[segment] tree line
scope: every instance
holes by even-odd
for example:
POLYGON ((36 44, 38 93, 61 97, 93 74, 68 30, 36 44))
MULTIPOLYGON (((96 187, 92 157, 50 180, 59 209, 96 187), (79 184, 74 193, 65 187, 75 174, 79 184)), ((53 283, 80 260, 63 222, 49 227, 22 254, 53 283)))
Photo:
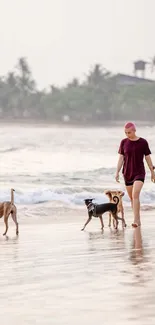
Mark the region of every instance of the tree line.
POLYGON ((0 77, 0 113, 1 119, 5 118, 24 119, 49 120, 54 123, 60 123, 65 121, 69 123, 86 124, 95 124, 110 121, 131 120, 152 121, 155 117, 155 82, 131 85, 120 85, 115 77, 111 72, 104 68, 100 64, 96 64, 87 74, 84 81, 80 83, 76 77, 62 88, 50 84, 50 90, 38 90, 36 82, 33 77, 32 72, 26 58, 20 57, 15 68, 5 76, 0 77))

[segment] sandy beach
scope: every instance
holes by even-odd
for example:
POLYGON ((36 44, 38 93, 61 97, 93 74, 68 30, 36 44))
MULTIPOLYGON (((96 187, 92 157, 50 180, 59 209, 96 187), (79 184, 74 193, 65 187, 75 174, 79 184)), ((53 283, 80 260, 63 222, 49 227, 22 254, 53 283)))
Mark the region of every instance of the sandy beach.
MULTIPOLYGON (((0 317, 2 324, 7 325, 57 324, 66 325, 88 323, 92 325, 96 322, 100 325, 107 324, 123 325, 134 324, 138 325, 154 324, 155 313, 154 308, 155 289, 154 282, 155 262, 154 211, 146 211, 142 213, 143 226, 135 230, 131 228, 132 217, 129 211, 126 218, 128 226, 124 231, 120 227, 118 231, 108 229, 108 219, 105 215, 105 229, 101 233, 99 220, 94 219, 84 232, 79 231, 85 220, 83 210, 78 219, 76 214, 65 219, 61 217, 58 222, 50 216, 46 219, 40 218, 34 218, 30 220, 24 216, 20 218, 20 234, 17 238, 14 233, 14 226, 11 219, 8 237, 0 236, 1 251, 0 256, 1 267, 0 278, 1 295, 0 300, 0 317)), ((2 234, 3 224, 1 219, 0 228, 2 234)))

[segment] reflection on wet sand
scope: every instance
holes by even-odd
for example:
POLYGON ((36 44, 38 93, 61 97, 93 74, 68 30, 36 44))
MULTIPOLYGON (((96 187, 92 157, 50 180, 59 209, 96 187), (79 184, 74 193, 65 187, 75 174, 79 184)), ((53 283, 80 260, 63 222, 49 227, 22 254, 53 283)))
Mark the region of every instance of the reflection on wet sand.
POLYGON ((137 264, 141 262, 143 262, 144 254, 143 244, 142 240, 142 236, 141 227, 136 227, 138 228, 133 229, 133 236, 131 252, 131 256, 130 258, 133 263, 133 264, 137 264))
POLYGON ((123 229, 119 230, 119 229, 117 230, 109 228, 109 230, 108 232, 103 230, 98 232, 94 231, 88 232, 89 249, 92 249, 96 247, 98 249, 100 244, 100 247, 112 250, 119 250, 124 249, 126 244, 125 241, 125 230, 123 229))
POLYGON ((155 298, 154 271, 155 256, 152 247, 155 247, 154 228, 149 225, 142 232, 141 228, 133 229, 129 228, 117 230, 106 228, 102 231, 95 231, 93 225, 84 232, 79 231, 79 224, 37 224, 37 232, 35 223, 25 226, 23 231, 19 238, 12 237, 0 238, 1 253, 0 258, 1 265, 0 280, 1 293, 0 306, 1 323, 15 325, 22 324, 31 325, 35 323, 43 325, 70 325, 87 324, 92 325, 96 322, 100 325, 108 323, 112 325, 128 325, 132 324, 139 325, 154 325, 153 321, 155 316, 153 303, 155 298))

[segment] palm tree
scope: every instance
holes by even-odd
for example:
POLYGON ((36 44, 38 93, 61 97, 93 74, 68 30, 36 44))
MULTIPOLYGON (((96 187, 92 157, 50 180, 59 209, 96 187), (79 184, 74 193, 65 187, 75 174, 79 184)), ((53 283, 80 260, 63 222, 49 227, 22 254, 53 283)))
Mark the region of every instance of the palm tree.
POLYGON ((32 103, 32 94, 36 93, 36 85, 34 79, 32 78, 32 74, 28 64, 26 58, 22 57, 21 58, 20 57, 16 66, 17 72, 17 86, 19 91, 18 94, 18 103, 19 115, 21 116, 25 116, 25 114, 29 114, 29 111, 33 108, 31 107, 32 103))
POLYGON ((25 92, 25 94, 30 92, 31 93, 35 91, 36 89, 36 85, 34 80, 33 80, 31 71, 27 62, 26 58, 22 57, 20 58, 19 58, 17 66, 18 74, 18 83, 19 87, 24 94, 25 92))
POLYGON ((103 68, 102 67, 100 64, 95 64, 95 65, 90 71, 87 77, 87 83, 88 85, 92 85, 97 86, 102 84, 104 80, 108 78, 110 76, 110 72, 107 69, 103 68))
POLYGON ((8 105, 7 103, 9 114, 12 114, 12 112, 14 116, 18 115, 18 109, 19 93, 20 91, 17 84, 17 78, 14 72, 9 72, 7 76, 6 77, 6 95, 8 99, 8 105))
POLYGON ((6 80, 7 84, 11 87, 9 88, 15 88, 17 85, 17 80, 15 75, 14 72, 9 72, 6 78, 6 80))
POLYGON ((52 85, 54 84, 50 85, 50 90, 52 94, 58 94, 60 91, 60 89, 54 85, 52 85))
POLYGON ((79 80, 76 78, 75 77, 72 81, 67 84, 68 89, 69 88, 70 88, 74 87, 72 88, 77 87, 79 86, 79 80))

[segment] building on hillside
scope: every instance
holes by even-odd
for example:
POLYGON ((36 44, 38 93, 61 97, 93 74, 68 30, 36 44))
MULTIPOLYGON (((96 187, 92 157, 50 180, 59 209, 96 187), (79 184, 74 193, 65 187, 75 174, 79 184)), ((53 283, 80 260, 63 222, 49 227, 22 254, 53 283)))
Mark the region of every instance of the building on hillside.
POLYGON ((151 83, 155 82, 154 80, 142 78, 135 76, 133 76, 125 74, 124 74, 119 73, 114 76, 113 77, 119 85, 127 85, 144 84, 151 83))

